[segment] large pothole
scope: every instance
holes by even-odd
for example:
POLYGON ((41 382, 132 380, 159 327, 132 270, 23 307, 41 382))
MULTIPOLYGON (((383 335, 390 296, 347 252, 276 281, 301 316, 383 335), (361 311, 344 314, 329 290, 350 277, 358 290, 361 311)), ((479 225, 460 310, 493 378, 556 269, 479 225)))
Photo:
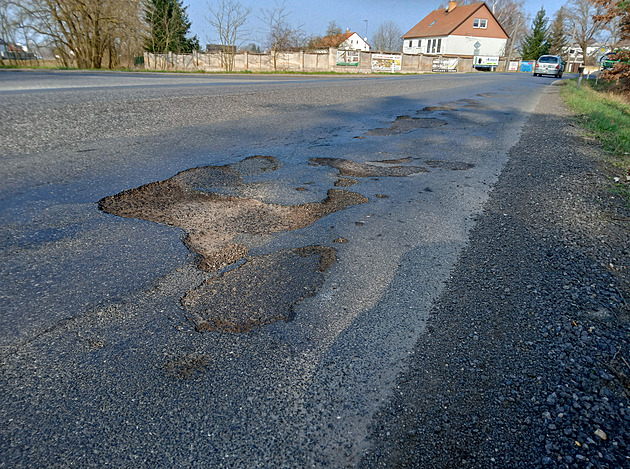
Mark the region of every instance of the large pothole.
MULTIPOLYGON (((184 295, 181 301, 198 331, 243 332, 280 320, 289 321, 293 318, 295 306, 305 298, 315 295, 324 280, 324 273, 335 261, 335 249, 323 246, 310 246, 254 257, 248 257, 248 238, 304 228, 325 216, 354 205, 365 203, 368 199, 356 193, 338 189, 330 189, 324 200, 296 205, 286 205, 267 203, 254 198, 223 195, 215 192, 248 185, 244 181, 245 177, 258 175, 278 169, 279 165, 272 157, 251 157, 231 165, 198 167, 184 171, 167 180, 151 183, 99 200, 99 208, 108 213, 128 218, 136 218, 177 227, 185 231, 184 243, 194 253, 198 254, 198 267, 205 271, 214 272, 244 259, 243 263, 234 267, 218 276, 207 280, 184 295)), ((189 363, 174 363, 169 365, 172 372, 184 376, 189 373, 189 363)), ((193 360, 192 365, 204 364, 193 360)))
MULTIPOLYGON (((317 202, 294 205, 284 205, 267 203, 252 198, 225 196, 199 189, 201 185, 205 189, 241 176, 233 168, 208 166, 185 171, 167 180, 148 184, 99 200, 99 208, 105 212, 128 218, 137 218, 180 228, 186 232, 184 242, 191 251, 199 255, 199 267, 207 271, 214 271, 233 263, 247 256, 247 246, 233 242, 235 235, 243 233, 261 235, 301 229, 330 214, 354 205, 365 203, 367 199, 359 194, 339 189, 330 189, 325 199, 317 202)), ((266 160, 250 160, 259 163, 266 160)))

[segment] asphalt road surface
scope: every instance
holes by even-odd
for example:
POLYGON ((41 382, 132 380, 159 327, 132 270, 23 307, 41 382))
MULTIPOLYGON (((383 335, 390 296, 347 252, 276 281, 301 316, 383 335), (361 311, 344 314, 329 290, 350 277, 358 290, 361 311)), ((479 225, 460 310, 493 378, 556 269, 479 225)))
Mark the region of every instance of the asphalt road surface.
POLYGON ((487 73, 423 76, 225 76, 29 71, 1 71, 0 240, 0 338, 1 376, 0 467, 87 466, 142 467, 353 467, 367 450, 368 427, 379 404, 396 393, 395 378, 424 329, 428 312, 441 290, 525 122, 552 79, 522 74, 487 73))

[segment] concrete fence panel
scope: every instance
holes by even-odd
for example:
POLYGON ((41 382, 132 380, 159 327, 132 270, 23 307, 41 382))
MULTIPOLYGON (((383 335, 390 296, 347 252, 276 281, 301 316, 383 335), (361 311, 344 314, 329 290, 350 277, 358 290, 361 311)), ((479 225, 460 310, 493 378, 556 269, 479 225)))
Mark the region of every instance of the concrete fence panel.
MULTIPOLYGON (((274 63, 274 55, 270 53, 261 54, 245 52, 234 54, 233 72, 248 71, 261 72, 265 71, 310 72, 325 72, 334 71, 344 73, 372 73, 372 55, 377 52, 358 52, 358 66, 355 62, 337 65, 337 48, 331 48, 327 51, 310 52, 298 51, 279 52, 275 54, 275 67, 274 63)), ((147 69, 158 70, 177 70, 219 72, 225 70, 223 53, 219 51, 206 53, 196 51, 191 54, 177 54, 173 53, 161 54, 144 53, 144 64, 147 69)), ((432 71, 434 60, 437 56, 420 54, 402 54, 401 73, 423 73, 432 71)), ((473 72, 473 59, 458 57, 457 72, 473 72)), ((498 69, 502 71, 507 68, 505 59, 501 59, 498 69)))

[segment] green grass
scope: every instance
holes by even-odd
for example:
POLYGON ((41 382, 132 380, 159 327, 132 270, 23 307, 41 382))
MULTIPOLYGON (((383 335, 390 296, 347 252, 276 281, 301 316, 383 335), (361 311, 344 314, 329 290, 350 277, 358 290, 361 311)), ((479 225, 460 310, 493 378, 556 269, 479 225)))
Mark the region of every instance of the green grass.
POLYGON ((562 94, 566 102, 579 116, 580 123, 591 131, 602 143, 605 149, 617 159, 620 164, 630 164, 630 104, 622 98, 607 92, 607 84, 603 84, 596 90, 585 80, 579 90, 575 81, 571 81, 563 90, 562 94))
POLYGON ((612 189, 613 192, 623 197, 630 203, 630 188, 626 176, 630 174, 630 102, 625 97, 609 92, 611 85, 604 82, 597 84, 584 80, 578 90, 576 81, 572 80, 562 89, 562 96, 569 107, 578 114, 578 120, 582 126, 589 130, 594 137, 601 141, 604 148, 610 155, 610 161, 617 170, 618 175, 615 179, 612 189))

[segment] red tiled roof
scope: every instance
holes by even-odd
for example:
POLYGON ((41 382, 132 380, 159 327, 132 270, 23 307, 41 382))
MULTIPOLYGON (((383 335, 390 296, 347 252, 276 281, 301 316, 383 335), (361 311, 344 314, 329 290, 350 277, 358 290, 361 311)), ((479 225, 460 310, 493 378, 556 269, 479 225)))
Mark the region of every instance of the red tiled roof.
POLYGON ((465 5, 457 6, 449 12, 448 10, 443 8, 433 11, 410 30, 401 37, 405 38, 414 38, 444 36, 448 36, 460 26, 465 21, 477 12, 481 8, 486 4, 482 2, 465 5))
POLYGON ((329 35, 322 38, 314 47, 322 48, 333 47, 337 47, 352 36, 354 33, 350 31, 346 31, 346 33, 333 35, 329 35))

